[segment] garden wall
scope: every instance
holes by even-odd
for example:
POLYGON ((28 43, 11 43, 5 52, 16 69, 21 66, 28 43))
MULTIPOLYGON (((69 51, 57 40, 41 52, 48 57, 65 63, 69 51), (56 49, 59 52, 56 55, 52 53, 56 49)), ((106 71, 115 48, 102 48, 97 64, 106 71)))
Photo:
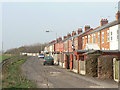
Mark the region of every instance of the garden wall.
POLYGON ((85 60, 86 62, 85 61, 86 69, 86 75, 92 76, 93 77, 97 77, 98 73, 97 75, 98 69, 97 71, 98 63, 98 57, 101 55, 97 54, 91 54, 87 55, 87 56, 85 60))
POLYGON ((118 56, 110 55, 106 55, 104 56, 100 56, 98 59, 98 78, 108 78, 113 79, 113 74, 114 76, 113 71, 113 58, 116 58, 118 56))

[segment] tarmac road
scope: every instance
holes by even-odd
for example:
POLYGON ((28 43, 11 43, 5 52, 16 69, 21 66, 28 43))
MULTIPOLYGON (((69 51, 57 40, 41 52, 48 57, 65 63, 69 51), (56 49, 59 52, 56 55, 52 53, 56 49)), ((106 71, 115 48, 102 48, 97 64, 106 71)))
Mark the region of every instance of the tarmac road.
POLYGON ((22 70, 24 75, 27 76, 28 79, 36 83, 37 87, 40 88, 118 88, 118 84, 115 82, 111 80, 103 80, 91 77, 79 75, 69 71, 69 70, 58 67, 60 66, 52 65, 45 65, 44 67, 43 62, 43 60, 38 59, 38 57, 30 57, 22 66, 22 70))

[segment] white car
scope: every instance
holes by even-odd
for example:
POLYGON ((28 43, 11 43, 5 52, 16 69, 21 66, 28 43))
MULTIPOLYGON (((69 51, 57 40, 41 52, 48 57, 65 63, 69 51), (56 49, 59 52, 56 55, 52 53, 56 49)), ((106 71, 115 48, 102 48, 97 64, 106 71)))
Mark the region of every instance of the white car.
POLYGON ((39 56, 38 54, 38 58, 44 58, 44 54, 40 54, 39 56))

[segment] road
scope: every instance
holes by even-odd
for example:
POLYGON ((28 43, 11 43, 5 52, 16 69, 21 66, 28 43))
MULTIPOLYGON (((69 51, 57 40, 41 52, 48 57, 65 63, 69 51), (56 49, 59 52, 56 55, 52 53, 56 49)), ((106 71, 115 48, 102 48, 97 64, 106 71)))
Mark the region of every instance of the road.
POLYGON ((54 66, 48 65, 45 66, 41 63, 43 63, 43 60, 41 60, 36 57, 30 57, 22 66, 22 68, 21 66, 24 75, 30 80, 36 83, 37 87, 40 88, 116 88, 118 87, 117 83, 113 82, 115 81, 109 80, 104 80, 91 77, 85 76, 84 76, 77 74, 74 73, 69 70, 58 67, 60 66, 52 65, 54 66))

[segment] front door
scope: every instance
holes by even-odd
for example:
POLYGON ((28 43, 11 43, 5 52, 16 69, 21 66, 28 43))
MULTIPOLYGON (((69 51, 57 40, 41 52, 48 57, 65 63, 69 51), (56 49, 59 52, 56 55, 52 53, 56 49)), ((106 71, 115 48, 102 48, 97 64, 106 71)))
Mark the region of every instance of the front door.
POLYGON ((67 69, 70 69, 70 55, 67 55, 67 69))

